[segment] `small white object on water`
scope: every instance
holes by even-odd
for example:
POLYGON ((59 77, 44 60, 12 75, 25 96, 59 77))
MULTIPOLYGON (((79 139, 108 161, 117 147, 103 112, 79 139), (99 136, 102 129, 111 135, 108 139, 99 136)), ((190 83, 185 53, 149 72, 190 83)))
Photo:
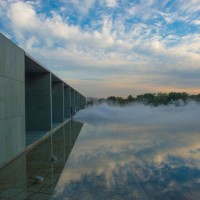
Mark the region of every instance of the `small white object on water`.
POLYGON ((41 176, 36 176, 35 179, 35 183, 40 184, 42 184, 44 180, 45 179, 41 176))

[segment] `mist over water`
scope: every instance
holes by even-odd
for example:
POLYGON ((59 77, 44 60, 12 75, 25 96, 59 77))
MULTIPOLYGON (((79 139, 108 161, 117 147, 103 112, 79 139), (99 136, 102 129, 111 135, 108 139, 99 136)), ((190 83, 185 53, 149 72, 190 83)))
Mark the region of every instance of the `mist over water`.
POLYGON ((200 104, 192 101, 184 105, 178 106, 173 104, 166 106, 162 105, 157 107, 140 104, 131 105, 124 107, 117 106, 113 106, 106 104, 96 105, 80 111, 73 117, 77 120, 89 123, 89 124, 104 123, 111 123, 139 125, 157 125, 157 124, 165 126, 175 126, 179 127, 181 126, 185 126, 189 128, 196 128, 193 126, 199 126, 200 108, 200 104))
POLYGON ((54 199, 63 199, 68 196, 71 199, 84 199, 88 200, 99 199, 128 199, 156 199, 160 200, 177 199, 199 199, 200 193, 200 186, 199 182, 200 178, 200 125, 199 121, 200 111, 200 105, 192 101, 187 104, 163 106, 154 107, 141 104, 136 104, 123 107, 105 104, 92 106, 77 113, 74 118, 85 123, 67 163, 66 162, 65 169, 57 187, 54 199))

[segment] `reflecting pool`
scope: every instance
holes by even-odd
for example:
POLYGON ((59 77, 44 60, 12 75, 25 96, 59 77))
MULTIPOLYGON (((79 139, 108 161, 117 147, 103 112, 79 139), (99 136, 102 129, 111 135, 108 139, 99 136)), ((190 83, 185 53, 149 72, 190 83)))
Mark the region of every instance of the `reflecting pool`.
POLYGON ((135 199, 148 200, 196 200, 200 199, 200 126, 199 119, 200 107, 196 105, 191 105, 188 107, 168 107, 152 108, 148 107, 120 108, 101 107, 101 109, 83 111, 85 122, 71 121, 57 131, 46 140, 27 153, 21 156, 0 170, 0 199, 5 200, 11 199, 18 200, 33 200, 37 199, 66 200, 131 200, 135 199))
POLYGON ((3 200, 25 200, 23 199, 32 200, 45 200, 50 198, 60 176, 66 162, 83 125, 81 122, 70 121, 53 134, 46 140, 28 152, 23 154, 13 161, 4 167, 0 169, 0 199, 3 200))
POLYGON ((200 127, 198 124, 191 126, 187 122, 181 126, 175 124, 167 124, 158 125, 151 123, 146 123, 134 125, 121 123, 106 123, 85 123, 67 162, 51 199, 71 199, 96 200, 113 199, 117 200, 148 199, 163 200, 171 199, 176 200, 189 199, 193 200, 200 199, 200 127))

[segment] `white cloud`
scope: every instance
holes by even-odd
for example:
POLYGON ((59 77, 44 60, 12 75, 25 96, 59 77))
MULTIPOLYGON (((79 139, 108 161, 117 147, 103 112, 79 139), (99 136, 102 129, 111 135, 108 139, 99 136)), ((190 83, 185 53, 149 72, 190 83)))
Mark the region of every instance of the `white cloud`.
POLYGON ((91 8, 91 6, 92 8, 96 0, 61 0, 64 4, 68 5, 68 3, 71 3, 76 10, 80 12, 78 13, 82 16, 88 15, 87 14, 91 8))
POLYGON ((44 17, 37 14, 32 6, 28 3, 21 2, 11 3, 8 15, 11 22, 11 25, 16 35, 21 38, 27 34, 31 34, 35 35, 39 37, 42 42, 43 38, 52 40, 54 38, 59 40, 63 40, 67 43, 72 43, 76 45, 83 44, 88 44, 94 46, 105 47, 113 44, 113 40, 112 35, 110 31, 111 25, 109 19, 105 18, 103 24, 102 31, 97 31, 90 33, 91 32, 82 31, 78 26, 70 25, 63 21, 60 15, 54 12, 52 13, 52 17, 48 17, 44 18, 44 17))
POLYGON ((180 10, 184 11, 182 12, 191 13, 195 13, 200 11, 200 7, 199 0, 193 0, 189 1, 184 1, 178 6, 180 6, 180 10))
POLYGON ((9 15, 8 13, 10 20, 11 18, 11 23, 13 24, 14 28, 15 29, 18 34, 18 36, 22 29, 22 31, 36 30, 41 25, 34 10, 33 10, 31 5, 20 2, 17 2, 10 5, 9 15), (17 30, 21 30, 19 31, 17 32, 17 30))
POLYGON ((104 0, 106 1, 106 5, 109 7, 115 7, 119 4, 117 4, 117 0, 104 0))
POLYGON ((200 25, 200 20, 193 20, 192 23, 196 25, 200 25))
MULTIPOLYGON (((126 10, 126 15, 121 14, 116 19, 104 13, 97 22, 99 27, 95 29, 96 23, 94 18, 94 26, 85 29, 78 24, 72 24, 56 11, 51 10, 50 14, 45 16, 44 13, 38 13, 36 9, 38 5, 28 1, 1 1, 0 4, 3 11, 0 16, 8 20, 7 26, 12 30, 20 45, 30 54, 48 66, 56 71, 56 66, 63 69, 63 73, 68 70, 69 65, 71 70, 79 70, 79 74, 82 73, 87 77, 88 71, 92 72, 96 72, 96 78, 101 78, 107 75, 112 76, 116 75, 115 82, 119 73, 125 76, 123 82, 130 85, 129 90, 135 84, 139 88, 140 81, 136 77, 132 77, 133 74, 141 78, 142 73, 148 74, 152 72, 156 73, 161 70, 166 72, 172 69, 200 69, 200 34, 190 34, 183 36, 179 36, 174 33, 170 33, 163 37, 162 32, 165 26, 162 21, 152 24, 148 24, 145 20, 150 19, 155 13, 163 18, 167 24, 174 22, 184 8, 181 7, 176 14, 158 12, 157 8, 152 6, 157 2, 153 1, 146 3, 144 8, 140 5, 135 5, 126 10), (135 16, 139 17, 143 20, 126 25, 126 19, 132 20, 135 16)), ((86 15, 88 11, 94 4, 94 0, 85 0, 84 2, 76 0, 77 1, 71 1, 76 8, 80 11, 81 15, 86 15), (85 10, 81 10, 83 6, 85 10)), ((117 7, 117 1, 107 0, 106 5, 110 7, 117 7)), ((68 78, 75 79, 77 73, 70 73, 74 75, 68 78)), ((198 24, 199 20, 193 20, 192 24, 198 24)), ((143 79, 149 81, 146 75, 143 79)), ((155 83, 151 88, 156 87, 155 83)), ((187 7, 184 3, 183 7, 187 7)), ((145 85, 146 89, 149 86, 145 85)))
POLYGON ((163 17, 166 23, 171 24, 176 20, 176 17, 174 13, 168 13, 162 12, 158 12, 160 16, 161 15, 163 17))

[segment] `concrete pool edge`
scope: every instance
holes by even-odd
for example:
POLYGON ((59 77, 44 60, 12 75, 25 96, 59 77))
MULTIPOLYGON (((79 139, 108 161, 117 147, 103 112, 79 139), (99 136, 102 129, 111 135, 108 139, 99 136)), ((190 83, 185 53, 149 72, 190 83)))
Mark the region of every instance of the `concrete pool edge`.
POLYGON ((47 139, 52 135, 66 124, 72 120, 72 118, 69 118, 67 119, 62 123, 57 126, 53 129, 45 134, 40 138, 31 144, 29 145, 22 151, 17 155, 14 157, 1 164, 0 165, 0 169, 4 168, 5 167, 13 161, 25 153, 29 152, 30 151, 34 148, 36 147, 47 139))

